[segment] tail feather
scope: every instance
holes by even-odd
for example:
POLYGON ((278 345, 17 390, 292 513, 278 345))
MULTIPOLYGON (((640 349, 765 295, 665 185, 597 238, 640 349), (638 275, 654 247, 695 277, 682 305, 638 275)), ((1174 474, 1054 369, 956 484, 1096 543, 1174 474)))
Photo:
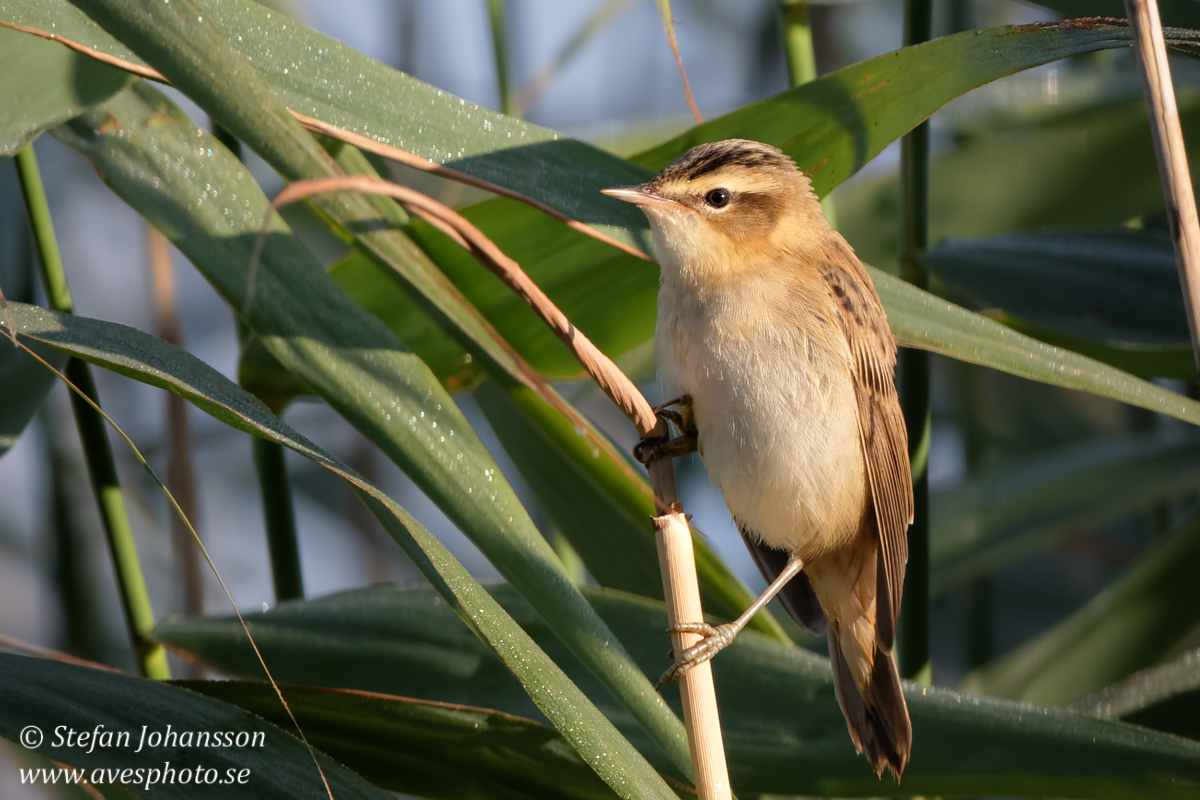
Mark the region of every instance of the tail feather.
POLYGON ((890 651, 879 647, 875 649, 871 673, 865 693, 860 691, 849 668, 837 636, 831 626, 829 632, 829 652, 834 675, 836 695, 846 720, 851 738, 858 752, 866 755, 877 775, 881 775, 886 765, 899 780, 907 763, 911 749, 912 734, 910 718, 902 692, 895 659, 890 651))
POLYGON ((828 621, 830 653, 838 698, 855 747, 868 758, 878 775, 888 766, 899 779, 909 758, 912 736, 911 725, 892 651, 894 625, 886 583, 879 578, 877 538, 867 531, 849 546, 812 561, 805 568, 828 621))

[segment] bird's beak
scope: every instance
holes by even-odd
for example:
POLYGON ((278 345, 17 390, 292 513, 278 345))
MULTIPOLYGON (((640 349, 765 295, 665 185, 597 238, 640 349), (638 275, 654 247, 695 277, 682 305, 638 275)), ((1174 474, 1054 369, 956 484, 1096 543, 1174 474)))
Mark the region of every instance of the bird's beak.
POLYGON ((661 196, 644 185, 638 185, 618 186, 599 190, 604 194, 619 200, 641 206, 664 208, 669 207, 676 207, 690 210, 688 206, 661 196))

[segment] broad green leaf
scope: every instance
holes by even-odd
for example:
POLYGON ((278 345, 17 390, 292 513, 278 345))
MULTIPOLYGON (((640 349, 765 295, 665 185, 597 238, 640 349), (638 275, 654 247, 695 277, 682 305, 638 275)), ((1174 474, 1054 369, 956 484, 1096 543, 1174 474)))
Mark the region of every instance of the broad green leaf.
MULTIPOLYGON (((214 796, 260 800, 328 797, 320 774, 304 744, 293 735, 237 707, 165 683, 38 658, 0 653, 0 736, 16 742, 29 725, 40 728, 42 743, 37 752, 67 766, 85 770, 81 777, 96 784, 131 783, 139 795, 151 798, 205 798, 214 796), (169 728, 177 737, 211 735, 247 742, 244 746, 206 746, 166 743, 169 728), (109 745, 100 737, 83 746, 78 736, 99 731, 114 736, 109 745), (109 777, 126 769, 125 779, 109 777), (156 746, 152 733, 162 737, 156 746), (195 770, 201 770, 202 779, 195 778, 195 770), (167 765, 176 772, 166 775, 167 765)), ((318 751, 317 759, 335 797, 345 800, 356 798, 384 800, 390 796, 318 751)))
MULTIPOLYGON (((291 710, 310 743, 378 785, 391 791, 427 798, 571 798, 609 800, 616 797, 553 729, 527 719, 482 708, 421 701, 375 693, 290 686, 283 689, 291 710)), ((183 681, 176 684, 242 708, 283 727, 290 722, 272 688, 264 684, 232 681, 183 681)))
MULTIPOLYGON (((251 15, 225 30, 216 25, 228 5, 208 14, 191 0, 182 0, 169 9, 153 6, 149 15, 141 4, 120 0, 74 0, 152 64, 220 124, 260 154, 288 180, 329 177, 338 173, 329 157, 286 110, 277 93, 251 64, 255 61, 281 82, 280 90, 303 71, 303 62, 309 59, 308 85, 318 87, 316 103, 333 98, 332 83, 350 97, 355 81, 390 75, 416 87, 419 97, 405 110, 404 121, 440 112, 450 131, 463 113, 463 100, 455 107, 450 97, 431 108, 427 103, 436 91, 358 56, 348 65, 349 51, 320 36, 301 43, 289 61, 286 42, 303 38, 301 26, 251 5, 238 9, 251 15), (257 40, 259 51, 251 47, 244 58, 236 47, 248 44, 257 40)), ((352 193, 338 193, 315 201, 332 220, 357 237, 359 243, 410 289, 428 311, 495 374, 518 383, 536 383, 486 323, 411 241, 390 228, 390 218, 379 211, 379 203, 352 193)), ((684 760, 683 743, 679 730, 671 734, 677 755, 684 760)), ((558 134, 535 131, 531 139, 555 140, 558 134)), ((504 134, 505 148, 527 137, 504 134)), ((576 166, 582 162, 572 150, 565 159, 576 166)), ((664 718, 651 725, 665 729, 672 727, 664 718)), ((568 149, 591 148, 576 142, 566 142, 568 149)), ((517 146, 522 158, 535 158, 517 146)), ((500 131, 489 133, 498 142, 500 131)))
MULTIPOLYGON (((133 379, 177 393, 202 410, 237 430, 276 441, 337 474, 349 484, 433 586, 445 607, 469 627, 453 622, 451 626, 483 647, 492 647, 509 681, 515 679, 535 705, 559 729, 584 760, 623 797, 640 796, 672 797, 660 779, 568 678, 480 586, 442 544, 393 500, 280 421, 257 399, 201 361, 155 337, 127 327, 73 315, 56 314, 34 306, 9 303, 19 334, 133 379)), ((242 647, 252 653, 243 639, 242 647)))
POLYGON ((1002 657, 972 672, 962 683, 965 690, 1040 703, 1061 704, 1078 699, 1157 662, 1173 650, 1200 621, 1200 606, 1195 601, 1195 574, 1200 565, 1200 515, 1195 515, 1176 530, 1169 542, 1149 551, 1127 574, 1070 617, 1002 657))
MULTIPOLYGON (((0 339, 0 387, 21 387, 19 391, 0 391, 0 458, 9 451, 37 412, 56 382, 55 376, 34 359, 14 346, 11 341, 0 339)), ((39 350, 39 354, 61 369, 67 359, 53 351, 39 350)))
MULTIPOLYGON (((1001 29, 961 34, 871 60, 714 121, 638 158, 643 162, 658 167, 693 143, 753 129, 755 137, 786 146, 802 165, 809 167, 820 190, 837 184, 888 143, 949 100, 974 87, 1032 65, 1076 53, 1128 44, 1127 30, 1056 25, 1001 29), (920 107, 910 99, 916 92, 928 102, 920 107)), ((462 115, 486 113, 449 98, 442 104, 434 91, 292 24, 292 36, 277 36, 270 41, 276 49, 269 54, 256 35, 243 37, 239 44, 292 106, 339 124, 354 130, 371 130, 382 139, 390 138, 388 121, 397 120, 377 103, 362 103, 363 89, 353 101, 353 75, 378 86, 388 86, 387 98, 420 97, 423 119, 454 115, 447 124, 466 137, 468 127, 475 139, 460 144, 462 169, 497 163, 496 172, 505 174, 513 187, 528 174, 503 160, 512 155, 512 130, 481 124, 468 126, 462 115), (296 68, 281 72, 299 56, 281 51, 295 38, 297 51, 316 43, 329 49, 311 70, 296 68), (330 74, 343 80, 349 93, 334 99, 326 89, 330 74), (494 159, 484 156, 489 147, 501 151, 494 159), (303 97, 309 105, 293 102, 303 97)), ((248 5, 240 17, 223 17, 227 9, 208 9, 227 31, 249 31, 278 34, 282 18, 248 5)), ((28 24, 46 24, 57 12, 63 15, 64 35, 105 38, 71 13, 31 8, 19 3, 9 10, 28 24)), ((591 184, 580 181, 580 153, 573 154, 567 182, 576 195, 571 204, 585 203, 594 213, 613 206, 590 192, 591 184)), ((529 194, 561 192, 559 183, 545 178, 562 163, 539 158, 536 181, 529 194)), ((431 125, 420 146, 406 145, 410 150, 445 146, 445 132, 431 125)), ((632 179, 609 157, 599 185, 632 179)), ((516 139, 557 142, 556 134, 530 134, 528 126, 523 138, 518 130, 516 139)), ((593 153, 583 161, 590 164, 604 156, 593 153)), ((575 215, 588 220, 597 214, 575 215)), ((544 243, 544 237, 524 237, 544 243)))
POLYGON ((999 311, 985 311, 986 316, 1013 330, 1049 345, 1093 359, 1138 377, 1150 380, 1161 377, 1185 380, 1196 375, 1195 363, 1189 342, 1186 346, 1166 345, 1119 345, 1078 338, 1052 328, 1047 328, 1022 318, 999 311))
MULTIPOLYGON (((0 156, 10 156, 42 132, 111 97, 134 80, 128 73, 102 64, 58 44, 7 28, 0 28, 0 97, 5 98, 0 105, 0 156)), ((6 20, 5 9, 0 5, 0 20, 6 20)))
MULTIPOLYGON (((914 750, 901 785, 878 780, 851 745, 834 693, 827 660, 747 631, 713 661, 733 789, 742 794, 849 796, 910 795, 1044 795, 1087 798, 1190 797, 1200 788, 1200 743, 1064 711, 979 697, 909 684, 906 694, 914 727, 914 750)), ((529 714, 528 702, 505 678, 487 649, 447 623, 450 614, 428 590, 379 585, 311 601, 285 604, 248 618, 259 642, 292 682, 356 688, 478 705, 519 714, 529 714), (355 658, 355 670, 344 668, 349 657, 355 658)), ((666 615, 661 604, 609 591, 587 590, 590 599, 649 671, 665 664, 660 638, 666 615)), ((238 629, 228 619, 169 619, 156 631, 159 638, 233 674, 247 674, 249 664, 236 644, 238 629)), ((510 586, 493 587, 495 597, 583 683, 590 681, 510 586)), ((602 706, 625 731, 629 718, 610 701, 600 699, 602 706)))
MULTIPOLYGON (((573 515, 569 522, 593 526, 588 532, 570 528, 586 564, 603 584, 661 598, 661 577, 657 565, 657 549, 647 520, 654 515, 653 496, 640 470, 615 453, 611 442, 576 410, 574 420, 559 410, 569 405, 551 389, 547 400, 518 382, 501 380, 508 399, 503 401, 520 419, 527 436, 507 437, 506 441, 553 444, 542 455, 559 463, 554 475, 578 474, 582 481, 574 489, 588 495, 600 507, 622 512, 617 518, 573 515), (609 558, 621 552, 622 560, 612 570, 596 560, 609 558), (620 530, 629 535, 619 544, 613 538, 620 530), (595 526, 600 526, 605 535, 596 537, 595 526)), ((418 305, 408 303, 408 296, 379 266, 356 250, 335 264, 331 274, 357 303, 378 316, 437 372, 444 385, 452 389, 473 381, 478 367, 418 305), (403 314, 388 313, 398 300, 406 307, 403 314)), ((737 616, 756 599, 701 536, 695 536, 694 547, 702 592, 711 612, 731 619, 737 616)), ((525 313, 520 318, 523 331, 548 330, 516 295, 475 262, 458 262, 470 271, 460 283, 468 299, 487 309, 493 304, 525 313)), ((277 376, 283 370, 258 356, 254 347, 241 363, 240 377, 253 381, 258 393, 269 395, 289 389, 277 376)), ((593 303, 587 318, 602 327, 619 329, 625 327, 618 316, 593 303)), ((594 293, 600 286, 548 286, 561 303, 563 292, 573 299, 581 292, 594 293)), ((786 635, 770 616, 760 614, 751 624, 782 639, 786 635)), ((575 504, 587 502, 579 493, 544 492, 542 483, 530 482, 545 497, 573 496, 575 504)), ((546 251, 537 266, 549 267, 571 254, 546 251)), ((549 337, 555 352, 579 370, 579 365, 554 336, 549 337)), ((631 269, 650 274, 643 262, 618 252, 616 257, 633 263, 631 269)), ((522 353, 533 357, 535 366, 545 367, 544 353, 522 353)), ((459 248, 442 237, 430 242, 459 248)), ((654 305, 654 288, 648 287, 647 303, 654 305)), ((503 438, 508 431, 510 419, 498 431, 503 438)), ((580 243, 598 244, 581 237, 580 243)), ((501 245, 517 242, 506 238, 501 245)))
POLYGON ((1146 436, 1097 439, 987 470, 956 487, 936 492, 932 502, 931 558, 934 588, 941 591, 980 575, 994 572, 1029 554, 1050 548, 1069 532, 1115 520, 1194 491, 1200 480, 1200 440, 1193 436, 1183 437, 1146 436))
POLYGON ((1140 725, 1200 740, 1200 650, 1193 649, 1167 663, 1142 670, 1112 685, 1072 703, 1069 707, 1073 710, 1103 717, 1118 718, 1140 725))

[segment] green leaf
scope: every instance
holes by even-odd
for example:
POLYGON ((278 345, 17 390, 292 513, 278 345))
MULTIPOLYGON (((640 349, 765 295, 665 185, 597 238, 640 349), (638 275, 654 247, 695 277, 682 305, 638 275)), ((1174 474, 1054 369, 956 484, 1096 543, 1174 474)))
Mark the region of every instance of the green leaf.
POLYGON ((1075 700, 1152 665, 1171 652, 1200 621, 1200 607, 1195 602, 1195 575, 1200 563, 1200 515, 1195 515, 1176 530, 1169 542, 1149 551, 1128 573, 1077 612, 1010 653, 972 672, 963 682, 963 689, 1040 703, 1059 704, 1075 700))
MULTIPOLYGON (((914 750, 902 783, 880 782, 850 742, 834 693, 827 660, 747 631, 713 661, 733 789, 742 794, 849 796, 968 794, 1005 796, 1034 794, 1095 798, 1188 797, 1200 789, 1200 743, 1064 711, 961 694, 909 683, 906 694, 914 729, 914 750)), ((530 706, 483 646, 449 623, 449 612, 429 590, 378 585, 302 603, 288 603, 248 618, 258 641, 291 682, 356 688, 488 707, 526 715, 530 706), (348 658, 354 658, 355 670, 345 669, 348 658)), ((609 591, 588 589, 588 597, 648 671, 665 665, 661 636, 666 616, 661 604, 609 591)), ((246 674, 250 665, 238 644, 238 628, 230 620, 171 618, 157 629, 160 639, 234 674, 246 674)), ((493 587, 494 597, 586 687, 589 679, 510 586, 493 587)), ((636 735, 620 708, 600 694, 597 701, 632 738, 636 735)))
MULTIPOLYGON (((155 337, 127 327, 73 315, 62 315, 19 303, 9 303, 19 334, 136 380, 177 393, 202 410, 235 429, 281 443, 345 479, 432 584, 447 609, 467 623, 471 630, 455 622, 449 625, 483 646, 493 648, 506 675, 510 669, 532 701, 566 736, 571 745, 606 782, 618 784, 620 796, 673 796, 654 772, 583 695, 478 584, 442 544, 390 498, 280 421, 257 399, 202 362, 155 337), (475 631, 487 644, 470 633, 475 631)), ((254 657, 243 639, 242 650, 254 657)), ((272 668, 282 666, 270 660, 272 668)))
MULTIPOLYGON (((50 660, 0 653, 0 736, 16 742, 30 726, 39 727, 43 743, 37 752, 63 764, 86 770, 85 779, 98 784, 133 783, 138 793, 151 798, 201 798, 215 796, 260 800, 328 797, 310 753, 296 737, 237 707, 168 684, 50 660), (246 746, 204 745, 167 744, 168 730, 178 737, 212 735, 246 742, 246 746), (106 775, 128 769, 127 778, 117 780, 106 775), (113 735, 111 740, 89 737, 99 731, 113 735), (202 770, 203 780, 194 777, 196 769, 202 770), (175 771, 173 777, 164 774, 168 766, 175 771), (79 737, 89 733, 88 746, 79 737), (157 745, 151 733, 162 737, 157 745), (143 728, 148 733, 143 746, 143 728)), ((385 800, 391 795, 373 786, 323 754, 316 754, 334 797, 385 800)))
POLYGON ((939 592, 977 576, 994 572, 1029 554, 1051 548, 1067 533, 1112 521, 1192 492, 1200 481, 1200 440, 1193 436, 1104 437, 983 471, 961 485, 934 493, 931 556, 934 588, 939 592))
MULTIPOLYGON (((100 64, 90 57, 70 50, 58 44, 7 28, 0 28, 0 95, 4 100, 0 115, 0 156, 10 156, 42 132, 109 98, 133 82, 134 78, 126 72, 100 64)), ((0 19, 6 19, 4 9, 0 9, 0 19)))
POLYGON ((987 316, 1013 330, 1055 347, 1077 353, 1138 377, 1150 380, 1161 377, 1185 380, 1196 375, 1196 368, 1190 345, 1183 347, 1171 345, 1119 345, 1078 338, 1054 329, 1046 328, 1022 318, 998 311, 987 312, 987 316))
POLYGON ((1200 740, 1200 650, 1191 650, 1168 663, 1142 670, 1116 683, 1071 704, 1070 708, 1081 713, 1091 713, 1101 717, 1118 718, 1140 725, 1200 740))
MULTIPOLYGON (((137 795, 122 787, 111 785, 92 786, 78 785, 65 785, 60 782, 53 789, 49 789, 48 796, 61 800, 96 800, 98 795, 106 800, 137 800, 137 795)), ((36 750, 29 750, 14 743, 0 740, 0 752, 6 752, 10 763, 19 764, 18 768, 35 769, 45 768, 52 769, 58 766, 52 759, 41 755, 36 750)))
MULTIPOLYGON (((384 789, 425 798, 571 798, 609 800, 616 797, 552 729, 533 721, 487 709, 421 701, 372 693, 290 686, 284 689, 286 701, 310 743, 384 789)), ((291 724, 272 688, 264 684, 232 681, 183 681, 176 684, 242 708, 281 726, 291 724)))

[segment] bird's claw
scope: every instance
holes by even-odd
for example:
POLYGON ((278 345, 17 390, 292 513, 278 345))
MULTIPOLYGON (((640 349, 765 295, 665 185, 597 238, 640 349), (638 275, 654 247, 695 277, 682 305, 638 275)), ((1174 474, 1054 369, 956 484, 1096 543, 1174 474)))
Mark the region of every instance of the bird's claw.
POLYGON ((656 416, 673 422, 682 433, 695 433, 696 429, 693 416, 693 397, 689 394, 684 394, 662 404, 654 409, 656 416), (672 407, 679 407, 679 411, 672 410, 672 407))
POLYGON ((677 437, 650 437, 642 440, 633 448, 633 454, 636 460, 647 466, 652 462, 665 457, 673 458, 695 452, 697 448, 697 440, 696 433, 684 433, 677 437))
POLYGON ((649 437, 640 441, 633 449, 633 454, 636 460, 647 466, 652 462, 665 457, 673 458, 691 453, 696 451, 698 442, 697 434, 692 415, 692 399, 690 395, 683 395, 654 409, 656 416, 660 419, 673 423, 680 431, 680 436, 673 438, 668 436, 656 437, 649 437), (680 411, 673 410, 671 406, 679 406, 680 411))
POLYGON ((669 629, 675 633, 692 633, 702 635, 702 639, 682 652, 674 665, 663 673, 656 685, 656 691, 667 683, 677 680, 693 668, 710 660, 732 642, 738 630, 737 626, 731 623, 718 626, 713 626, 705 622, 680 623, 669 629))

